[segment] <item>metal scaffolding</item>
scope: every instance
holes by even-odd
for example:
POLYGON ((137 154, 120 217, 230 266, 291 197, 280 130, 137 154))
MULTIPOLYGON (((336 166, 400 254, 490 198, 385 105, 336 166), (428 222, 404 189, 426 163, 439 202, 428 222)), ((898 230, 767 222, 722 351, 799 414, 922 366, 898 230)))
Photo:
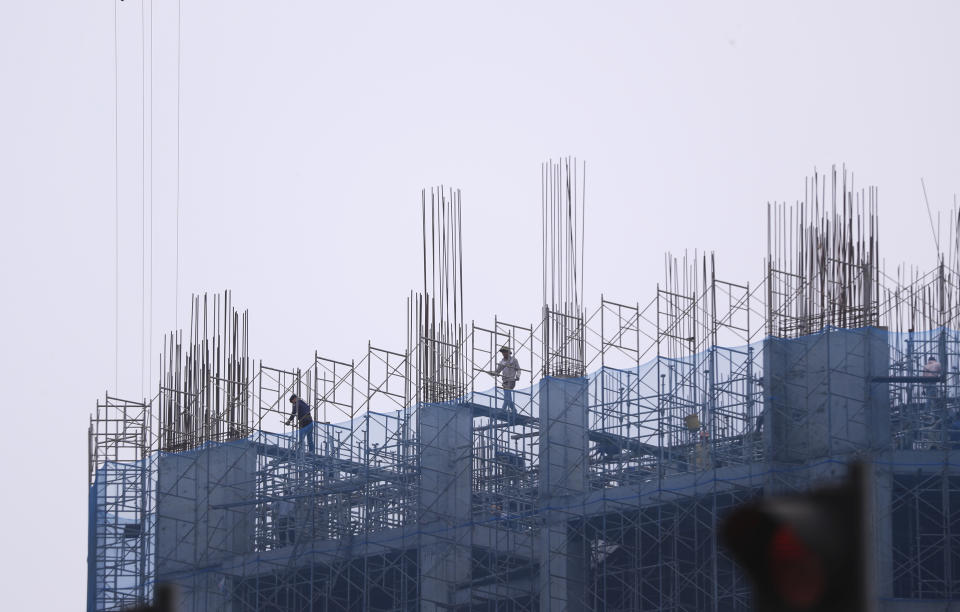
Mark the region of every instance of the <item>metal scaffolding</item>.
POLYGON ((571 158, 543 164, 544 307, 535 324, 469 320, 464 313, 460 191, 440 187, 422 192, 424 287, 408 299, 406 346, 392 351, 369 344, 357 360, 316 355, 298 368, 276 368, 249 358, 247 314, 235 312, 230 295, 194 298, 190 329, 167 337, 159 386, 153 397, 134 402, 105 397, 91 417, 88 610, 117 610, 148 599, 156 582, 175 582, 182 610, 749 610, 750 586, 716 539, 716 522, 730 508, 757 495, 800 489, 841 475, 843 462, 858 456, 873 469, 874 582, 888 609, 925 600, 952 600, 960 586, 960 321, 960 251, 954 243, 929 274, 906 269, 889 276, 880 269, 875 189, 855 192, 843 172, 809 178, 803 203, 769 206, 768 255, 761 283, 723 281, 712 253, 666 256, 663 281, 648 302, 601 298, 596 308, 586 308, 583 293, 583 167, 571 158), (523 385, 508 390, 491 375, 504 344, 520 359, 523 385), (313 407, 313 446, 287 425, 293 393, 313 407))

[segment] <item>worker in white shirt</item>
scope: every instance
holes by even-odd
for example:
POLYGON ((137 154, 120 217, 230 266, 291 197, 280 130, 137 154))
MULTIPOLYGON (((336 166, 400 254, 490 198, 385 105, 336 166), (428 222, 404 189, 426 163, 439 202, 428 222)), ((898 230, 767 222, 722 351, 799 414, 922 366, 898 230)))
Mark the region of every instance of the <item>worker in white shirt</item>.
POLYGON ((498 364, 495 372, 489 372, 494 376, 501 376, 504 399, 503 409, 510 412, 510 422, 513 423, 517 414, 517 410, 513 398, 513 391, 520 376, 521 369, 518 360, 512 356, 512 350, 505 344, 500 350, 502 358, 498 364))
POLYGON ((291 501, 293 492, 289 489, 284 489, 282 497, 275 498, 272 503, 273 520, 279 547, 283 547, 289 544, 295 543, 294 512, 294 503, 291 501))
POLYGON ((929 382, 924 382, 924 392, 928 400, 932 401, 937 397, 937 384, 940 380, 942 375, 942 367, 938 360, 931 354, 922 370, 922 377, 929 379, 929 382))

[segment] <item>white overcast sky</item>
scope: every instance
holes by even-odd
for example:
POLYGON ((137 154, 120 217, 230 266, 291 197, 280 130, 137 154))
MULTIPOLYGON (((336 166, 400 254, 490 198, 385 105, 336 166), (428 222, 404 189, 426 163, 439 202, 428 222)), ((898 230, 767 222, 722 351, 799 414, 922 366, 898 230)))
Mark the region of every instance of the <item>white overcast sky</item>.
POLYGON ((175 299, 177 156, 177 4, 175 0, 1 0, 0 9, 0 219, 3 422, 4 595, 13 608, 80 609, 85 599, 87 418, 104 391, 141 398, 150 356, 192 293, 232 288, 236 304, 250 309, 253 353, 280 367, 297 367, 319 353, 341 359, 360 358, 369 339, 386 348, 404 348, 404 296, 420 282, 419 189, 439 183, 462 188, 467 316, 486 323, 494 316, 526 324, 538 316, 540 304, 540 162, 572 154, 587 161, 586 290, 588 305, 605 296, 629 302, 648 301, 661 274, 664 251, 715 250, 722 278, 758 283, 765 247, 765 202, 801 199, 805 175, 846 163, 858 185, 880 187, 882 256, 890 263, 934 264, 934 249, 919 182, 924 177, 933 208, 946 212, 960 186, 960 4, 949 2, 487 2, 481 3, 182 0, 179 303, 175 299), (143 139, 141 30, 153 7, 153 136, 143 139), (119 26, 119 242, 115 222, 115 9, 119 26), (119 384, 115 386, 115 293, 119 286, 119 384), (149 294, 151 201, 153 244, 152 327, 149 294), (114 274, 119 244, 119 285, 114 274))

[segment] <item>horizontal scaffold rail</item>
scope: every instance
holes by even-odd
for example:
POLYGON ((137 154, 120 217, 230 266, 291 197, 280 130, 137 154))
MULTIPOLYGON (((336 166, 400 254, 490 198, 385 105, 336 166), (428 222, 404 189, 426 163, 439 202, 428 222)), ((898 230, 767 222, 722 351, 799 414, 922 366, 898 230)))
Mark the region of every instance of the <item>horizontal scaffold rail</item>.
MULTIPOLYGON (((672 452, 654 445, 643 443, 638 440, 601 431, 588 430, 588 439, 606 448, 614 448, 632 451, 637 457, 647 455, 658 458, 662 455, 672 459, 672 452)), ((537 428, 541 425, 539 418, 518 414, 514 414, 507 410, 486 406, 471 402, 465 402, 464 407, 470 409, 474 417, 485 417, 524 426, 537 428)))

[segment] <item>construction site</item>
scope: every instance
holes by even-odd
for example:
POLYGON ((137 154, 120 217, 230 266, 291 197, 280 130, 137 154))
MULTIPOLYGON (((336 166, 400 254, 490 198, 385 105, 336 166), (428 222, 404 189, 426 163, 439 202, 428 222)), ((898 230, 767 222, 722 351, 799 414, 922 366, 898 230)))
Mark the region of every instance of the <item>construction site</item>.
POLYGON ((425 189, 412 213, 422 217, 423 284, 407 297, 407 346, 383 347, 370 343, 358 357, 292 356, 287 364, 265 364, 249 353, 251 320, 229 293, 193 296, 190 324, 165 336, 161 376, 146 399, 105 396, 97 402, 89 424, 89 510, 87 610, 120 610, 151 601, 156 584, 173 583, 179 610, 374 611, 744 611, 752 609, 752 586, 717 538, 717 524, 730 509, 752 498, 796 491, 841 478, 851 460, 861 460, 871 476, 869 571, 878 610, 948 609, 960 595, 960 216, 954 209, 938 260, 925 267, 895 266, 889 274, 882 264, 876 187, 855 188, 845 168, 811 175, 795 203, 757 204, 757 215, 767 214, 766 257, 760 279, 722 277, 719 252, 664 256, 662 281, 655 287, 610 288, 619 295, 583 296, 585 166, 571 157, 542 163, 542 304, 530 304, 530 321, 467 320, 463 300, 469 245, 462 244, 460 191, 443 187, 425 189), (290 422, 292 394, 309 403, 314 421, 307 441, 290 422), (520 361, 520 380, 515 389, 495 375, 505 347, 520 361))

